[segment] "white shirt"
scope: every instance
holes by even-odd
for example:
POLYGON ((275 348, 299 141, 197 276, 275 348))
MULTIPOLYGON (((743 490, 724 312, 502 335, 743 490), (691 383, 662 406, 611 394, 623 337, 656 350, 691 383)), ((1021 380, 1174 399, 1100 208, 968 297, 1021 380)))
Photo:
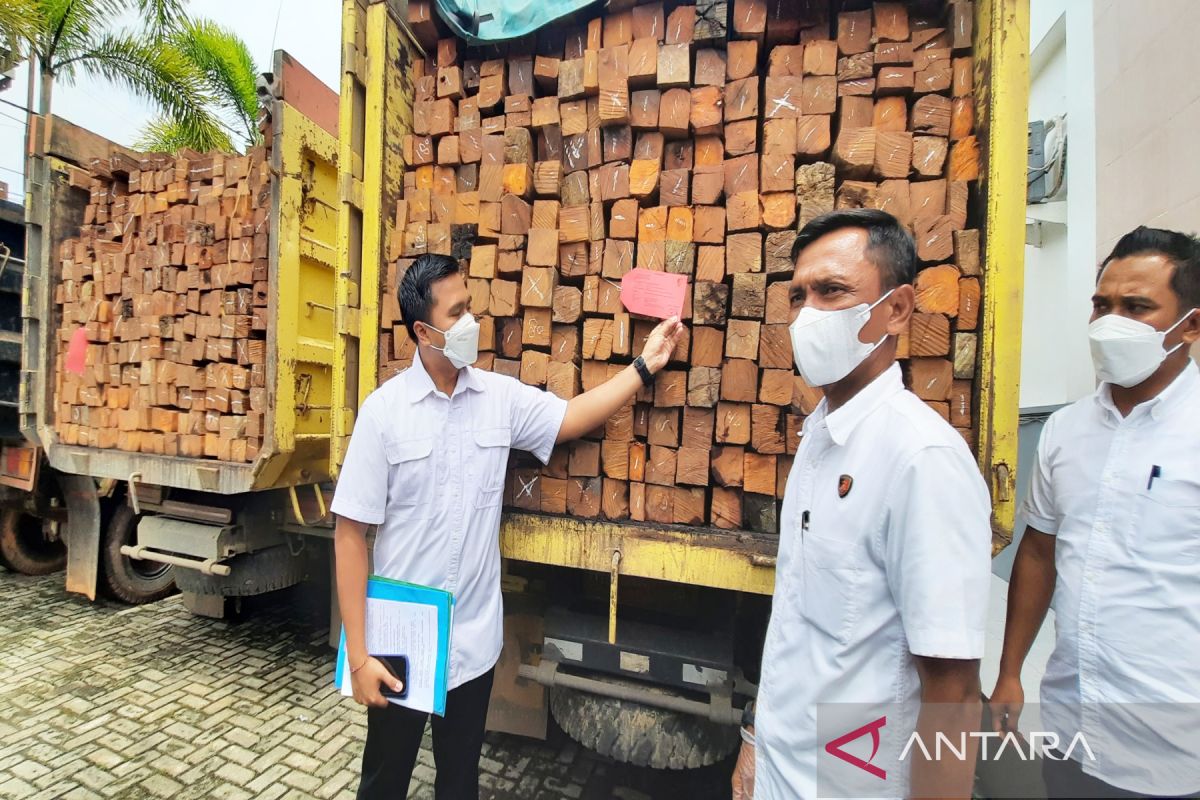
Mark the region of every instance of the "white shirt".
POLYGON ((1081 761, 1084 772, 1127 791, 1157 795, 1180 795, 1200 790, 1200 758, 1197 754, 1197 708, 1176 705, 1200 703, 1200 370, 1190 361, 1182 374, 1159 395, 1122 417, 1112 402, 1109 385, 1051 415, 1043 429, 1023 515, 1032 528, 1056 536, 1057 581, 1053 598, 1057 639, 1041 686, 1042 718, 1066 745, 1080 730, 1096 758, 1092 760, 1078 747, 1070 754, 1081 761), (1172 716, 1170 707, 1187 712, 1190 722, 1172 716), (1188 733, 1181 738, 1171 729, 1182 723, 1188 733), (1114 704, 1147 704, 1121 711, 1114 704))
MULTIPOLYGON (((828 414, 824 400, 805 422, 801 442, 785 491, 773 607, 766 639, 756 715, 756 800, 817 797, 818 756, 827 742, 818 730, 817 704, 865 703, 858 725, 888 713, 886 749, 902 745, 915 726, 915 716, 897 716, 895 703, 913 708, 921 693, 913 655, 972 660, 983 655, 991 540, 989 495, 978 468, 961 435, 903 386, 900 367, 895 364, 840 408, 828 414), (844 497, 838 495, 845 476, 853 480, 844 497)), ((907 788, 906 776, 888 774, 889 784, 899 797, 907 788)), ((829 796, 856 796, 829 792, 823 756, 820 793, 829 796)), ((881 758, 897 759, 899 752, 885 753, 881 758)))
POLYGON ((487 672, 497 662, 503 642, 499 539, 501 506, 510 447, 528 451, 547 463, 566 412, 567 401, 509 377, 468 367, 461 371, 451 398, 436 389, 417 354, 411 367, 384 383, 363 402, 340 475, 331 509, 339 516, 379 526, 374 547, 374 574, 447 590, 455 594, 449 688, 454 688, 487 672))

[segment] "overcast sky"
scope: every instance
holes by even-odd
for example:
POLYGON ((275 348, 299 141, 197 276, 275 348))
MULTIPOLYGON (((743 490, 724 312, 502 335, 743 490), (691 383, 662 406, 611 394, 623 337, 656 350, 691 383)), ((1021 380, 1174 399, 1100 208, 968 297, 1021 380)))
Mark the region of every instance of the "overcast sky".
MULTIPOLYGON (((191 0, 188 11, 192 17, 207 17, 235 30, 247 44, 260 70, 270 69, 272 49, 285 49, 336 92, 339 84, 341 3, 336 0, 191 0)), ((52 112, 123 145, 132 145, 142 127, 153 115, 151 108, 125 90, 103 81, 80 76, 77 85, 55 84, 52 112)), ((23 182, 21 177, 24 128, 23 112, 5 103, 0 105, 0 179, 10 185, 10 199, 20 202, 23 182)), ((14 85, 0 94, 4 100, 24 107, 26 100, 27 72, 23 66, 17 70, 14 85)))

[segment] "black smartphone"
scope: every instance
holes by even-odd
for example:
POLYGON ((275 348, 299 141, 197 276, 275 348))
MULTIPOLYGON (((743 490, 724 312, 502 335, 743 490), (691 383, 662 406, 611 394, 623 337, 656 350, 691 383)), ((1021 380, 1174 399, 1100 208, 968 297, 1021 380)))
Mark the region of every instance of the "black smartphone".
POLYGON ((373 656, 382 663, 402 684, 402 689, 398 693, 389 686, 381 683, 380 692, 385 697, 403 699, 408 696, 408 662, 406 657, 402 655, 378 655, 373 656))

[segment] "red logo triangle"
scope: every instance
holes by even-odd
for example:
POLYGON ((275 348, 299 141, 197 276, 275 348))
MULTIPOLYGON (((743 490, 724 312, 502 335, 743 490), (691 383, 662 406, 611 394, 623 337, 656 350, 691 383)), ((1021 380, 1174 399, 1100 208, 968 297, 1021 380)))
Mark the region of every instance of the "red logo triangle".
POLYGON ((825 745, 826 752, 881 779, 886 781, 886 770, 869 763, 875 756, 879 750, 881 738, 878 730, 886 725, 886 715, 831 741, 825 745), (872 749, 870 757, 865 761, 858 757, 841 749, 843 745, 855 740, 869 733, 872 739, 872 749))

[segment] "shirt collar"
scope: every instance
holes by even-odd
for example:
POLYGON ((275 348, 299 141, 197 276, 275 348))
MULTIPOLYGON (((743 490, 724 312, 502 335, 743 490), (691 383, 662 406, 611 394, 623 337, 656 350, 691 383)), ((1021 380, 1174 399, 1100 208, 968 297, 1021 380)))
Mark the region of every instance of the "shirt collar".
POLYGON ((832 412, 827 412, 827 399, 822 399, 811 417, 814 421, 824 420, 833 441, 839 446, 844 446, 857 426, 879 406, 896 393, 903 390, 903 377, 899 363, 893 363, 890 367, 865 386, 846 403, 832 412))
MULTIPOLYGON (((1187 404, 1194 403, 1195 394, 1200 387, 1200 370, 1195 361, 1189 359, 1181 373, 1164 389, 1156 396, 1134 407, 1128 418, 1148 413, 1155 421, 1187 404)), ((1110 383, 1104 382, 1098 388, 1095 396, 1099 405, 1119 421, 1124 419, 1112 399, 1110 383)))
MULTIPOLYGON (((415 351, 412 365, 407 372, 407 380, 408 398, 410 402, 418 402, 437 390, 435 385, 423 364, 419 348, 415 351)), ((474 367, 468 366, 460 371, 459 378, 454 391, 455 396, 464 391, 470 390, 478 392, 483 390, 483 384, 474 367)))

